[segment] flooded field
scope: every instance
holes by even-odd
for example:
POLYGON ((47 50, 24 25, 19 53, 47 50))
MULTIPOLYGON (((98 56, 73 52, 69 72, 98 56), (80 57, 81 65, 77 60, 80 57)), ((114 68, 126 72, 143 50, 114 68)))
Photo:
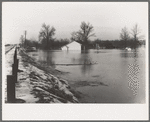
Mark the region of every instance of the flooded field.
POLYGON ((70 85, 77 91, 82 94, 79 100, 82 103, 145 103, 145 48, 142 47, 135 50, 128 51, 126 50, 112 49, 90 50, 85 52, 77 51, 60 51, 62 50, 48 51, 39 50, 36 52, 29 52, 29 55, 36 59, 40 62, 53 67, 61 71, 66 72, 65 75, 60 76, 69 81, 70 85))

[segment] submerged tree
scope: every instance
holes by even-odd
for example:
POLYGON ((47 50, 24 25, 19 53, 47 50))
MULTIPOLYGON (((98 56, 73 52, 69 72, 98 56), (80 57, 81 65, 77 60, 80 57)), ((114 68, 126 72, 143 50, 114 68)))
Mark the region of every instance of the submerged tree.
POLYGON ((54 27, 52 26, 51 28, 50 25, 46 25, 45 22, 42 26, 42 28, 40 32, 39 33, 39 40, 43 42, 47 41, 46 42, 46 47, 44 48, 48 49, 52 49, 52 41, 54 40, 53 37, 55 35, 55 31, 56 31, 54 27))
POLYGON ((133 37, 134 42, 135 41, 138 41, 139 37, 139 35, 141 32, 140 27, 139 29, 138 24, 137 24, 131 29, 131 33, 133 37))
POLYGON ((141 30, 138 25, 139 24, 135 24, 131 30, 131 33, 133 42, 132 47, 135 48, 140 44, 138 44, 140 39, 144 38, 143 37, 141 34, 140 36, 141 30))
POLYGON ((82 22, 80 26, 80 30, 76 32, 73 32, 72 35, 71 39, 82 43, 84 46, 84 50, 87 45, 90 37, 95 36, 95 33, 91 33, 94 31, 94 27, 89 23, 82 22))
POLYGON ((127 45, 127 40, 128 42, 130 38, 129 33, 126 27, 125 27, 121 30, 120 37, 120 38, 122 42, 122 47, 126 47, 127 45))

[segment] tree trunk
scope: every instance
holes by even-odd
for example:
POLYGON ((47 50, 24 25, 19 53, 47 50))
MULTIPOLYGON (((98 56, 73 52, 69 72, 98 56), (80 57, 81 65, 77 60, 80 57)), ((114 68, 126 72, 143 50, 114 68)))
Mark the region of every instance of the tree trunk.
POLYGON ((49 40, 47 38, 47 46, 46 47, 48 51, 49 45, 49 40))

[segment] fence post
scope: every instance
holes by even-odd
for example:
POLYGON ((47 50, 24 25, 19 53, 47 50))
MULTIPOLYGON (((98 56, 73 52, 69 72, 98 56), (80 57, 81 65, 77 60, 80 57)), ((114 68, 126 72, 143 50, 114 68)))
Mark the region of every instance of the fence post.
POLYGON ((17 57, 17 48, 15 48, 14 59, 14 65, 16 63, 17 57))
POLYGON ((18 71, 19 59, 17 59, 16 62, 16 74, 18 71))
POLYGON ((10 102, 15 102, 15 79, 14 75, 7 75, 7 101, 10 102))
POLYGON ((14 75, 15 79, 14 79, 16 84, 17 80, 17 76, 18 68, 19 59, 17 59, 17 48, 15 49, 14 58, 14 64, 12 66, 12 74, 14 75))
POLYGON ((17 78, 18 74, 17 76, 18 68, 19 59, 18 58, 14 64, 12 64, 12 75, 14 75, 15 79, 14 78, 16 84, 17 82, 17 78))

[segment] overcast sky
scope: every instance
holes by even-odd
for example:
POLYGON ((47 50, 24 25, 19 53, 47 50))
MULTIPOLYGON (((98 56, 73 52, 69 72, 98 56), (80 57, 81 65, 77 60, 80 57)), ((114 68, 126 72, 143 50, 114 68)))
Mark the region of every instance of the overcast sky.
POLYGON ((141 35, 147 36, 148 20, 148 2, 2 2, 2 39, 5 44, 10 43, 19 43, 20 36, 23 35, 25 30, 27 31, 27 39, 38 39, 38 35, 40 30, 43 23, 49 24, 51 26, 55 27, 56 31, 55 38, 59 39, 62 38, 66 38, 70 39, 72 31, 77 31, 80 29, 80 25, 82 21, 88 22, 94 26, 94 30, 96 37, 90 39, 95 39, 97 38, 107 40, 118 39, 122 28, 126 26, 128 28, 129 32, 137 22, 141 30, 141 35))

